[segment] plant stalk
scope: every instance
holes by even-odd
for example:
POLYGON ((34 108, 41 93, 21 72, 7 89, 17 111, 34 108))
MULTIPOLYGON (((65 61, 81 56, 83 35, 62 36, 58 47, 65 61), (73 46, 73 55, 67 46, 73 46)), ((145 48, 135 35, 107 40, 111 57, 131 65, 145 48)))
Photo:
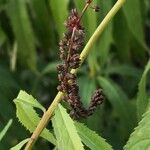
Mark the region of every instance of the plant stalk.
MULTIPOLYGON (((82 64, 87 56, 90 52, 92 47, 95 43, 96 41, 100 36, 106 27, 109 23, 110 21, 115 15, 118 11, 123 5, 125 1, 126 0, 118 0, 113 7, 106 16, 101 23, 97 28, 94 33, 91 37, 83 50, 80 55, 81 63, 82 64)), ((58 92, 58 93, 51 104, 47 111, 44 114, 36 128, 31 137, 25 148, 25 150, 31 150, 36 141, 43 130, 47 125, 55 109, 61 100, 64 94, 62 92, 58 92)), ((71 73, 76 74, 78 70, 79 69, 73 69, 72 68, 71 73)))

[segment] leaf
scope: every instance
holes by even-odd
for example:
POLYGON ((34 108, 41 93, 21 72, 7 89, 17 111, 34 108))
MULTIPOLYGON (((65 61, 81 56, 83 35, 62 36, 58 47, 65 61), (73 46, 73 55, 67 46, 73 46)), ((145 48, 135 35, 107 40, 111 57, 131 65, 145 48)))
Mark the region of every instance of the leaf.
POLYGON ((56 68, 59 63, 60 62, 52 62, 48 64, 47 64, 45 68, 43 69, 42 74, 43 75, 44 75, 51 72, 51 71, 55 71, 56 73, 56 68))
POLYGON ((123 8, 123 11, 125 15, 127 22, 128 25, 131 32, 139 43, 146 49, 147 49, 147 47, 145 43, 145 39, 144 41, 145 37, 144 32, 143 28, 144 29, 142 21, 142 15, 140 9, 141 9, 140 0, 127 0, 123 8), (134 8, 134 12, 133 10, 133 6, 135 6, 134 8))
POLYGON ((3 138, 10 127, 13 121, 14 120, 10 119, 7 124, 4 128, 0 133, 0 142, 2 139, 3 138))
POLYGON ((131 65, 123 64, 116 64, 114 65, 109 65, 108 68, 105 69, 105 73, 109 75, 115 74, 123 76, 127 76, 137 78, 138 79, 141 74, 141 70, 140 69, 135 67, 131 65))
POLYGON ((52 12, 53 17, 56 25, 56 29, 58 30, 59 36, 61 38, 63 33, 64 33, 65 30, 64 23, 67 18, 68 14, 68 8, 69 0, 62 0, 60 3, 60 0, 49 0, 49 5, 52 12), (60 6, 61 4, 61 8, 60 6))
MULTIPOLYGON (((32 133, 34 131, 38 124, 40 120, 40 118, 36 112, 33 108, 32 105, 29 105, 30 103, 27 104, 27 103, 17 98, 17 99, 14 100, 14 101, 16 105, 16 113, 17 117, 22 125, 28 130, 32 133)), ((55 145, 55 139, 53 135, 48 129, 44 129, 40 136, 44 138, 55 145)))
POLYGON ((130 33, 128 25, 122 10, 116 15, 116 17, 114 19, 114 29, 113 34, 115 45, 117 49, 117 53, 119 57, 120 60, 124 62, 131 62, 131 56, 130 45, 131 33, 130 33))
POLYGON ((45 112, 45 108, 35 99, 34 99, 32 95, 27 94, 26 92, 21 90, 18 95, 17 100, 18 98, 20 102, 26 103, 26 105, 31 105, 29 106, 35 107, 40 109, 44 112, 45 112))
POLYGON ((19 150, 31 139, 29 138, 26 139, 22 141, 18 144, 10 149, 11 150, 19 150))
POLYGON ((110 102, 114 108, 118 113, 120 115, 123 117, 123 116, 127 116, 126 111, 124 108, 125 106, 124 104, 124 100, 122 100, 117 91, 117 90, 112 84, 109 80, 103 77, 99 77, 98 80, 100 84, 100 85, 103 89, 105 94, 110 102))
POLYGON ((33 32, 31 26, 31 25, 27 11, 26 5, 26 1, 24 0, 12 0, 8 2, 7 13, 10 19, 11 23, 16 39, 16 40, 18 44, 18 53, 19 57, 18 57, 20 61, 23 65, 29 65, 27 66, 31 68, 29 69, 35 70, 36 68, 36 51, 34 43, 35 43, 34 38, 33 32))
POLYGON ((94 81, 87 77, 80 77, 78 81, 80 89, 80 91, 81 99, 85 107, 88 107, 90 103, 92 95, 94 92, 96 88, 96 86, 95 81, 94 81))
POLYGON ((127 143, 124 148, 124 150, 149 150, 150 148, 150 104, 149 106, 146 113, 142 116, 142 120, 140 121, 138 125, 135 129, 135 130, 131 135, 127 143))
MULTIPOLYGON (((97 54, 99 55, 100 59, 101 65, 104 65, 107 60, 108 55, 109 53, 110 47, 113 41, 113 36, 112 38, 113 32, 112 33, 113 29, 113 25, 111 21, 103 33, 99 40, 97 48, 98 53, 97 54)), ((112 7, 113 3, 112 4, 112 0, 104 1, 106 0, 101 0, 100 2, 99 0, 100 9, 101 7, 100 12, 100 14, 99 14, 101 18, 101 20, 103 19, 112 7)))
POLYGON ((47 6, 46 1, 37 0, 36 0, 29 1, 30 5, 29 5, 31 8, 31 12, 33 13, 31 13, 33 21, 34 29, 36 34, 39 41, 39 44, 41 44, 43 48, 43 50, 47 50, 46 52, 48 53, 48 48, 53 44, 54 44, 53 40, 55 39, 53 37, 54 33, 52 31, 54 26, 52 26, 53 22, 52 24, 51 15, 50 17, 49 12, 47 6))
POLYGON ((84 150, 83 146, 81 142, 81 140, 78 134, 77 133, 76 128, 75 128, 73 120, 70 118, 69 114, 67 114, 66 110, 59 104, 56 110, 55 109, 55 114, 53 118, 52 117, 52 122, 54 129, 57 140, 57 145, 59 150, 84 150))
POLYGON ((143 112, 144 113, 148 103, 148 99, 147 95, 146 90, 147 76, 150 70, 150 60, 149 60, 146 66, 143 74, 139 83, 138 87, 137 102, 137 111, 138 119, 140 120, 142 116, 143 112))
POLYGON ((97 133, 93 131, 88 128, 84 125, 78 122, 75 122, 75 125, 77 130, 79 134, 81 139, 86 146, 87 146, 92 150, 113 150, 111 145, 108 144, 105 140, 106 139, 104 139, 97 134, 95 134, 97 133))
MULTIPOLYGON (((132 115, 131 113, 130 115, 127 113, 130 113, 130 109, 128 105, 126 100, 128 99, 121 89, 114 83, 111 81, 103 77, 98 77, 98 80, 100 85, 104 91, 104 93, 109 101, 113 107, 115 111, 118 115, 121 121, 123 128, 124 129, 121 129, 123 133, 123 134, 128 136, 129 133, 132 127, 131 125, 132 123, 130 119, 130 118, 132 115)), ((121 128, 120 126, 119 128, 121 128)))

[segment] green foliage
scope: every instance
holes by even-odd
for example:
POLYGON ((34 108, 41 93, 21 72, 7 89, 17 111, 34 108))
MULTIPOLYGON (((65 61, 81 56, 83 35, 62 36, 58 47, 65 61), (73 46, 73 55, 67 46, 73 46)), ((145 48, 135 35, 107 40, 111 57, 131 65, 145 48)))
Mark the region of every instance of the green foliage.
POLYGON ((33 95, 28 95, 26 92, 21 90, 18 95, 17 100, 18 98, 20 103, 21 102, 27 105, 41 109, 44 113, 45 112, 45 108, 35 99, 31 96, 33 95))
MULTIPOLYGON (((103 33, 100 39, 99 38, 99 42, 97 48, 97 52, 98 50, 97 54, 100 58, 101 66, 105 64, 105 62, 107 59, 109 53, 110 47, 113 42, 112 32, 113 30, 113 23, 111 22, 107 27, 105 31, 103 33)), ((101 10, 99 14, 98 12, 98 19, 99 17, 101 21, 102 20, 111 8, 113 4, 112 5, 112 1, 110 1, 110 0, 106 2, 105 0, 100 0, 102 1, 98 1, 99 6, 102 8, 100 8, 101 10)))
POLYGON ((78 122, 75 122, 75 125, 77 129, 78 133, 79 134, 81 139, 85 145, 89 147, 92 150, 113 150, 111 146, 111 145, 108 144, 105 140, 106 139, 104 139, 97 134, 95 134, 97 133, 93 131, 88 128, 82 124, 78 122))
MULTIPOLYGON (((33 108, 33 106, 39 108, 41 108, 41 106, 43 111, 43 107, 31 96, 26 93, 21 91, 18 96, 14 101, 16 106, 16 113, 17 117, 22 125, 28 130, 32 133, 35 129, 40 120, 40 118, 36 112, 33 108), (31 102, 29 104, 29 100, 30 98, 31 102)), ((55 139, 53 135, 48 129, 44 129, 42 133, 41 132, 41 137, 45 138, 45 139, 54 144, 55 144, 55 139)))
POLYGON ((91 78, 85 77, 80 77, 82 78, 78 78, 80 79, 78 80, 80 88, 82 89, 80 93, 81 97, 82 100, 85 107, 88 107, 91 100, 91 97, 94 92, 93 90, 96 88, 95 81, 91 80, 89 79, 91 78))
POLYGON ((12 119, 10 119, 4 128, 0 133, 0 142, 5 135, 10 127, 12 123, 12 119))
POLYGON ((145 111, 147 107, 148 103, 148 96, 146 91, 147 79, 148 74, 150 70, 150 60, 149 60, 147 65, 146 66, 146 67, 139 83, 138 89, 137 100, 137 111, 138 119, 140 120, 142 116, 142 115, 145 111))
POLYGON ((142 117, 142 119, 139 123, 137 127, 136 127, 134 132, 131 135, 129 139, 129 140, 124 148, 124 150, 149 150, 150 148, 150 137, 149 139, 150 135, 150 106, 149 106, 146 112, 142 117))
POLYGON ((55 133, 57 140, 57 146, 59 150, 63 149, 68 150, 84 150, 83 146, 81 142, 81 140, 78 134, 77 133, 73 120, 69 117, 69 114, 67 114, 66 110, 59 104, 58 108, 55 110, 55 114, 53 118, 52 117, 52 121, 55 133))
POLYGON ((56 25, 59 35, 59 37, 62 37, 62 35, 65 30, 64 25, 63 25, 65 20, 67 19, 68 13, 68 8, 69 0, 65 0, 61 1, 61 4, 60 1, 58 0, 54 0, 56 1, 50 0, 49 1, 49 5, 52 12, 53 18, 54 16, 54 20, 56 24, 56 25), (57 8, 57 12, 56 10, 57 8), (61 5, 61 8, 60 6, 61 5))
POLYGON ((143 21, 142 20, 142 12, 138 10, 140 10, 141 9, 140 0, 135 0, 129 1, 131 0, 127 0, 127 1, 124 7, 123 8, 123 9, 128 25, 131 32, 141 45, 142 45, 145 49, 146 47, 144 39, 143 21), (134 8, 134 12, 133 10, 133 6, 137 6, 135 7, 134 8), (135 23, 136 21, 136 25, 135 27, 135 23), (137 18, 138 22, 136 20, 137 18))
POLYGON ((31 26, 31 22, 30 24, 29 18, 26 7, 26 1, 24 0, 10 0, 7 7, 8 17, 9 15, 10 19, 13 29, 16 39, 18 46, 18 51, 19 57, 22 61, 23 64, 27 64, 32 70, 35 70, 36 68, 36 52, 34 42, 35 44, 33 32, 31 26))
POLYGON ((22 141, 18 144, 10 149, 11 150, 19 150, 28 142, 30 138, 28 138, 22 141))
POLYGON ((124 97, 119 95, 119 93, 116 87, 115 88, 115 84, 114 84, 109 80, 105 78, 101 77, 98 78, 101 88, 102 87, 103 89, 105 94, 108 98, 108 99, 114 108, 118 115, 120 115, 120 118, 124 118, 122 119, 126 122, 127 120, 127 123, 130 119, 127 113, 125 112, 129 111, 126 109, 129 109, 125 106, 127 106, 124 97), (121 101, 120 98, 120 96, 121 97, 121 101))
POLYGON ((51 43, 53 46, 54 42, 51 40, 54 40, 54 36, 52 35, 55 34, 51 31, 53 31, 51 20, 49 16, 49 12, 46 5, 45 1, 35 0, 33 0, 28 3, 30 3, 31 13, 32 13, 31 15, 33 19, 33 24, 35 32, 38 42, 38 44, 44 48, 45 52, 48 52, 48 48, 49 50, 51 43))
MULTIPOLYGON (((84 137, 92 135, 96 138, 89 138, 88 144, 94 147, 97 139, 105 142, 98 134, 106 138, 115 150, 121 150, 138 120, 142 120, 139 127, 143 129, 137 128, 133 135, 128 142, 130 146, 124 148, 132 147, 131 141, 136 142, 135 149, 143 150, 149 140, 139 142, 142 138, 148 137, 148 119, 148 115, 145 114, 143 120, 142 115, 148 109, 148 98, 150 94, 149 87, 150 82, 148 73, 150 66, 148 52, 150 44, 149 38, 150 30, 150 20, 149 16, 150 8, 150 4, 149 0, 139 1, 141 0, 127 0, 123 8, 118 13, 106 29, 99 40, 93 46, 87 62, 83 64, 77 76, 80 89, 80 96, 85 107, 89 104, 91 96, 96 88, 102 87, 106 98, 104 102, 93 115, 86 119, 78 120, 86 125, 84 128, 82 124, 79 125, 84 137), (96 140, 94 144, 91 144, 92 139, 96 140), (96 135, 92 131, 89 129, 96 130, 96 135), (138 143, 137 144, 135 138, 137 136, 138 143)), ((32 133, 41 118, 39 117, 51 103, 54 97, 57 92, 56 88, 58 84, 56 65, 59 63, 58 54, 59 49, 58 44, 65 30, 64 23, 71 8, 77 7, 80 14, 84 6, 85 0, 56 0, 1 0, 0 3, 0 130, 2 131, 9 118, 13 118, 13 123, 3 139, 0 143, 0 149, 9 149, 20 141, 29 134, 17 121, 15 112, 17 106, 17 114, 21 123, 32 133), (21 89, 25 90, 20 92, 20 96, 15 100, 16 108, 12 100, 21 89), (30 95, 27 94, 23 91, 28 91, 39 100, 40 104, 30 95)), ((86 12, 82 19, 82 23, 85 28, 85 45, 88 40, 107 13, 116 1, 112 0, 93 0, 93 6, 97 4, 100 8, 99 12, 94 12, 91 8, 86 12)), ((35 150, 42 148, 42 150, 53 149, 54 144, 57 150, 56 140, 52 133, 45 129, 42 136, 49 141, 38 140, 34 148, 35 150)), ((89 149, 83 138, 80 137, 85 145, 84 149, 89 149)), ((57 118, 54 123, 61 122, 57 118)), ((51 123, 49 123, 48 127, 51 127, 51 123)))

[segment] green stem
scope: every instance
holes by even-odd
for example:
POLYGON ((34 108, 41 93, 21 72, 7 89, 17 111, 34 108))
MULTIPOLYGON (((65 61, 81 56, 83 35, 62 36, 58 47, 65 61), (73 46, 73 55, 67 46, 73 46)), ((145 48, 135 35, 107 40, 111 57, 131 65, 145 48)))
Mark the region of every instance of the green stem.
MULTIPOLYGON (((110 21, 122 6, 124 4, 125 0, 118 0, 116 3, 103 20, 94 33, 83 50, 81 53, 80 57, 81 61, 81 65, 83 63, 85 59, 92 49, 91 49, 93 45, 94 45, 96 41, 102 33, 103 31, 106 27, 110 21)), ((63 94, 62 92, 58 92, 58 93, 54 99, 52 103, 48 109, 44 114, 32 135, 30 139, 25 148, 25 150, 31 150, 34 144, 43 130, 47 125, 55 109, 61 100, 63 96, 63 94)), ((78 69, 74 69, 70 71, 72 72, 71 73, 76 74, 78 69)))

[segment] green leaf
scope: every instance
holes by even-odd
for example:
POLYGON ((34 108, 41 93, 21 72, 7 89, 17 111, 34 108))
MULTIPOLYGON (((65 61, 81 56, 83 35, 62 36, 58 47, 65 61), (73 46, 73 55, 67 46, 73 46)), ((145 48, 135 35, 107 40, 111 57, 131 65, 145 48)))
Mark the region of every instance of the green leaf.
MULTIPOLYGON (((108 55, 109 53, 110 47, 113 41, 113 36, 112 38, 113 32, 112 33, 113 29, 113 26, 112 21, 111 21, 104 32, 103 33, 99 40, 99 42, 97 48, 98 53, 97 54, 99 55, 101 63, 101 65, 104 65, 107 60, 108 55)), ((100 8, 100 13, 99 15, 101 19, 102 20, 106 15, 112 7, 113 3, 112 4, 112 0, 104 1, 106 0, 102 0, 97 4, 99 4, 101 9, 100 8)))
MULTIPOLYGON (((32 106, 34 105, 30 105, 30 103, 23 102, 26 100, 22 101, 22 100, 17 98, 17 99, 14 100, 14 101, 16 105, 16 110, 17 108, 16 113, 17 117, 22 125, 28 130, 32 133, 34 131, 38 124, 40 120, 40 118, 36 112, 33 108, 32 106)), ((40 136, 44 138, 55 145, 55 139, 53 135, 48 129, 44 129, 40 136)), ((19 96, 20 98, 20 95, 19 96)))
POLYGON ((143 119, 140 121, 138 125, 135 129, 135 130, 131 135, 127 143, 124 148, 124 150, 149 150, 150 148, 150 104, 147 111, 142 117, 143 119))
POLYGON ((69 114, 67 114, 66 110, 59 104, 56 110, 55 109, 55 114, 53 118, 52 117, 52 121, 55 133, 57 140, 57 145, 59 150, 63 150, 61 149, 68 150, 84 150, 83 146, 81 142, 81 140, 78 134, 77 133, 76 128, 75 128, 73 120, 70 118, 69 114))
POLYGON ((56 72, 56 69, 57 65, 61 62, 52 62, 48 64, 47 64, 43 70, 42 73, 42 75, 44 75, 53 71, 56 72))
POLYGON ((2 139, 3 138, 10 127, 13 121, 14 120, 10 119, 7 124, 4 128, 0 133, 0 142, 2 139))
POLYGON ((88 107, 90 103, 92 94, 93 94, 96 88, 96 86, 95 81, 90 79, 91 78, 85 77, 80 77, 78 81, 80 89, 80 91, 81 99, 85 107, 88 107))
POLYGON ((147 47, 145 43, 145 39, 144 41, 145 37, 144 32, 143 28, 144 29, 142 21, 142 15, 140 9, 141 9, 140 0, 127 0, 123 8, 124 13, 127 21, 127 23, 131 32, 138 42, 146 49, 147 49, 147 47), (134 12, 133 9, 133 5, 134 7, 134 12))
POLYGON ((36 51, 34 43, 35 43, 33 32, 31 26, 31 25, 27 11, 26 5, 26 1, 24 0, 12 0, 8 2, 7 12, 10 19, 11 23, 16 39, 18 46, 18 53, 19 57, 18 58, 23 65, 27 65, 33 70, 37 69, 36 68, 36 51))
POLYGON ((106 78, 102 77, 98 77, 98 80, 100 85, 104 91, 104 93, 111 104, 113 106, 114 110, 118 115, 120 120, 121 120, 122 126, 124 128, 121 128, 121 126, 117 127, 122 129, 121 130, 123 134, 128 136, 129 133, 132 127, 132 123, 130 119, 131 119, 132 114, 129 115, 128 113, 130 113, 130 108, 127 102, 128 99, 124 93, 119 86, 116 86, 118 85, 114 83, 110 80, 106 78))
POLYGON ((63 33, 64 33, 65 30, 64 23, 67 18, 68 14, 68 8, 69 0, 62 0, 60 3, 60 0, 49 0, 49 3, 52 13, 56 26, 57 31, 58 29, 59 37, 61 38, 63 33), (61 8, 60 6, 61 4, 61 8))
POLYGON ((44 112, 45 112, 45 108, 35 99, 34 99, 32 95, 27 94, 26 92, 21 90, 18 95, 17 100, 18 98, 20 102, 26 103, 26 105, 31 105, 29 106, 35 107, 40 109, 44 112))
POLYGON ((141 74, 141 70, 140 69, 130 65, 124 64, 116 64, 114 65, 109 65, 108 68, 105 69, 105 73, 109 75, 115 74, 120 75, 124 77, 125 76, 133 77, 138 79, 141 74))
POLYGON ((146 66, 143 74, 139 83, 138 87, 137 102, 137 111, 138 119, 140 120, 142 116, 142 115, 145 111, 148 103, 148 99, 147 95, 146 90, 147 77, 150 70, 150 60, 149 60, 146 66))
POLYGON ((131 37, 131 33, 130 33, 128 25, 122 10, 116 15, 116 17, 114 19, 114 29, 113 34, 115 45, 117 49, 117 53, 119 57, 120 60, 124 62, 130 62, 131 60, 130 42, 131 37))
POLYGON ((80 123, 76 122, 75 121, 75 125, 79 135, 84 144, 90 148, 92 150, 112 150, 111 144, 110 146, 108 143, 104 140, 106 139, 104 139, 97 134, 95 134, 97 133, 93 131, 88 128, 84 125, 80 123))
POLYGON ((29 138, 26 139, 22 141, 18 144, 10 149, 11 150, 19 150, 31 139, 29 138))
POLYGON ((39 44, 41 44, 43 48, 43 50, 47 50, 46 52, 48 53, 48 49, 53 43, 54 45, 53 39, 54 41, 53 35, 55 34, 51 31, 53 31, 52 20, 47 7, 46 1, 37 0, 36 0, 29 1, 30 5, 29 5, 31 8, 31 12, 33 13, 31 13, 33 21, 34 29, 36 34, 39 41, 39 44))
POLYGON ((100 84, 100 85, 103 89, 106 96, 114 108, 118 113, 120 115, 123 117, 127 116, 126 111, 124 98, 123 100, 122 97, 120 97, 118 93, 116 88, 113 86, 112 82, 107 79, 103 77, 99 77, 98 80, 100 84))

